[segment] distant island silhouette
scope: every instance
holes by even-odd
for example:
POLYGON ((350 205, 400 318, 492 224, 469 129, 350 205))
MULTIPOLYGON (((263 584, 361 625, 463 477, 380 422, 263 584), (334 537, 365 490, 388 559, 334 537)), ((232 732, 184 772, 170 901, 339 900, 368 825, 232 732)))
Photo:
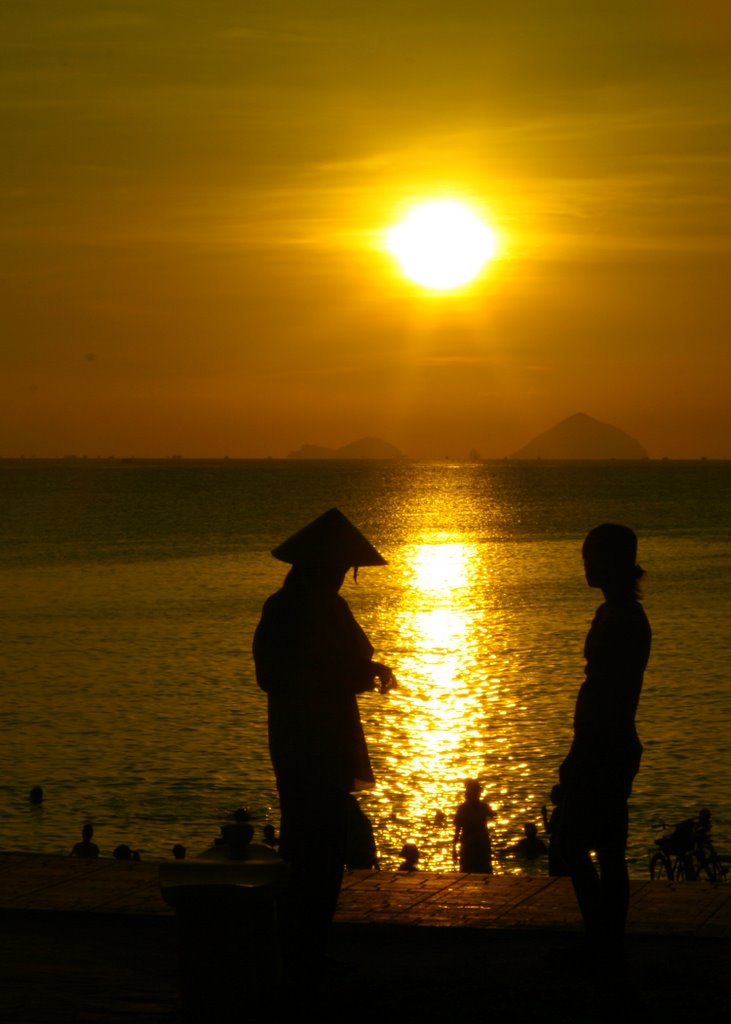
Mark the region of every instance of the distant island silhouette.
POLYGON ((511 459, 536 459, 595 460, 616 459, 637 460, 650 458, 648 453, 640 443, 618 427, 601 422, 583 413, 576 413, 536 437, 512 455, 511 459))
POLYGON ((288 459, 396 459, 405 457, 403 453, 393 445, 379 438, 366 437, 335 449, 309 444, 305 444, 288 455, 288 459))

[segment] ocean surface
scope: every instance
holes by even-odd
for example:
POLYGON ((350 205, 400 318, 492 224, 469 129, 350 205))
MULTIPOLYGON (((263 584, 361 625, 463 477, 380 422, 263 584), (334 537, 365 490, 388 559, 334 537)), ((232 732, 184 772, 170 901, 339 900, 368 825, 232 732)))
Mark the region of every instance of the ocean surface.
POLYGON ((709 806, 719 852, 731 854, 731 689, 729 685, 731 462, 483 463, 66 460, 0 460, 0 847, 67 854, 89 820, 103 855, 126 842, 147 858, 169 857, 173 843, 184 843, 192 856, 210 845, 226 817, 243 805, 258 828, 279 818, 267 749, 265 696, 256 687, 250 650, 261 604, 281 583, 287 568, 270 556, 271 548, 327 508, 338 505, 369 537, 390 563, 349 577, 342 591, 376 648, 376 657, 392 666, 400 684, 390 695, 366 694, 359 701, 378 786, 361 801, 374 824, 382 865, 393 869, 405 841, 417 843, 426 869, 451 869, 452 817, 467 777, 477 777, 497 815, 492 827, 499 872, 522 870, 510 853, 526 821, 539 822, 560 762, 569 746, 574 699, 583 677, 582 642, 601 596, 584 583, 580 550, 586 531, 604 520, 624 521, 638 532, 645 604, 655 639, 637 721, 645 752, 633 795, 629 857, 632 875, 645 875, 658 819, 675 822, 709 806), (27 801, 32 785, 42 785, 46 798, 39 808, 27 801))

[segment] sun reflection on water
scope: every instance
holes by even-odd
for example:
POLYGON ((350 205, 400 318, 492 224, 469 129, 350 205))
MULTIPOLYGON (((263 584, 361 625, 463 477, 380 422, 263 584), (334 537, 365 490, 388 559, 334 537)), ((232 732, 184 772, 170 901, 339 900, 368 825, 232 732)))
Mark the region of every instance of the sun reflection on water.
MULTIPOLYGON (((402 844, 414 841, 421 851, 421 868, 452 871, 453 819, 468 777, 478 779, 495 816, 490 825, 497 871, 520 871, 508 849, 521 837, 524 821, 540 824, 541 810, 555 777, 557 752, 565 741, 559 729, 547 730, 546 720, 555 714, 556 700, 549 681, 551 669, 536 637, 555 635, 550 581, 557 575, 554 552, 548 562, 531 547, 508 542, 493 525, 505 511, 483 475, 465 466, 434 474, 433 487, 401 496, 384 579, 359 610, 381 658, 393 666, 400 686, 385 701, 367 697, 360 703, 377 779, 377 789, 363 800, 364 811, 374 820, 383 867, 395 867, 402 844)), ((560 719, 570 728, 570 707, 560 719)))
POLYGON ((168 857, 172 841, 183 841, 192 853, 206 848, 234 807, 247 806, 256 823, 277 822, 279 810, 267 746, 266 701, 255 680, 250 642, 264 601, 281 583, 283 568, 268 552, 302 518, 337 503, 374 542, 390 563, 346 580, 343 594, 374 644, 377 659, 393 666, 400 688, 389 695, 363 694, 359 701, 378 786, 361 800, 373 822, 383 868, 394 868, 405 841, 421 847, 423 868, 451 868, 451 823, 467 776, 477 776, 497 814, 491 825, 498 872, 517 870, 504 850, 520 837, 524 821, 537 822, 570 741, 573 707, 583 675, 582 647, 599 596, 585 587, 580 540, 595 522, 631 514, 649 571, 644 601, 657 636, 637 720, 645 754, 633 795, 628 856, 632 876, 646 878, 653 819, 681 820, 711 801, 718 849, 729 848, 729 802, 722 799, 729 716, 725 635, 728 618, 728 533, 723 528, 729 468, 720 463, 654 464, 438 463, 281 460, 238 463, 6 460, 2 467, 8 510, 0 546, 5 598, 1 614, 12 642, 4 644, 5 727, 0 794, 7 849, 68 853, 83 820, 94 820, 103 852, 131 839, 147 857, 168 857), (30 783, 42 783, 51 799, 43 813, 25 800, 30 783), (699 492, 709 497, 700 515, 699 492))
POLYGON ((481 779, 485 797, 499 810, 501 792, 485 766, 492 746, 487 740, 486 719, 505 712, 499 650, 490 650, 491 622, 500 615, 491 597, 485 546, 457 531, 426 531, 401 549, 395 569, 399 572, 402 596, 392 626, 401 643, 398 659, 398 677, 403 683, 395 698, 401 709, 399 729, 391 718, 379 725, 390 735, 381 735, 380 747, 386 754, 381 773, 401 784, 390 824, 408 828, 404 838, 418 838, 424 867, 451 869, 451 822, 467 776, 481 779))

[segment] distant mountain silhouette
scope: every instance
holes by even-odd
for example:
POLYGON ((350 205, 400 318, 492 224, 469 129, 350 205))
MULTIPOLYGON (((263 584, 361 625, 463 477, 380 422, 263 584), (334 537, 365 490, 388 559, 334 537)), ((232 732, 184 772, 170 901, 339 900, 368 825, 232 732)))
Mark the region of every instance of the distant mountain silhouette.
POLYGON ((367 437, 335 449, 308 444, 304 444, 297 450, 287 456, 291 459, 387 459, 404 458, 403 453, 393 445, 378 438, 367 437))
POLYGON ((583 413, 576 413, 538 436, 512 455, 512 459, 565 459, 588 460, 619 459, 648 459, 648 453, 639 442, 619 428, 599 421, 583 413))

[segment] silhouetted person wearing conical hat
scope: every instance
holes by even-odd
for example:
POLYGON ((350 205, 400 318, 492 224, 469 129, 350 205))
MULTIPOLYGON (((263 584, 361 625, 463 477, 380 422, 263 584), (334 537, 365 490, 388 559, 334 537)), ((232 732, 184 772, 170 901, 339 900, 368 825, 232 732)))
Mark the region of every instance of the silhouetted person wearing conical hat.
POLYGON ((268 693, 269 743, 281 804, 280 854, 290 865, 291 874, 280 915, 284 970, 305 982, 316 982, 341 884, 345 857, 348 794, 374 785, 374 781, 355 695, 374 689, 378 682, 383 693, 395 684, 390 668, 373 660, 373 648, 339 591, 349 568, 385 564, 385 560, 339 510, 331 509, 275 549, 272 555, 293 565, 281 589, 266 601, 255 635, 253 650, 258 684, 268 693))

